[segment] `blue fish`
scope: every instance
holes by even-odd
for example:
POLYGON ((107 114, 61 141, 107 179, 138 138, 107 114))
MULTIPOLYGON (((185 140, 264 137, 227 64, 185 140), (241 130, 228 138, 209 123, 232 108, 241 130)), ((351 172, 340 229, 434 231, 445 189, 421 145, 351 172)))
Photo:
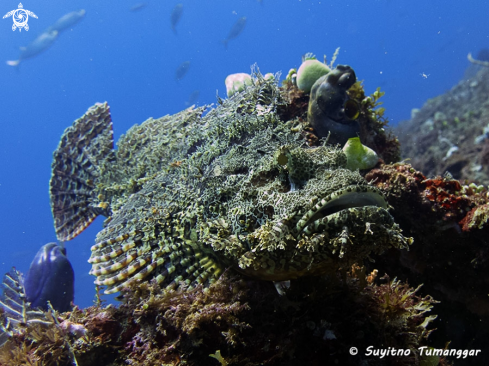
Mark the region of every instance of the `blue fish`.
POLYGON ((175 76, 176 80, 181 80, 187 73, 190 67, 190 61, 184 61, 186 62, 182 62, 175 72, 175 76))
POLYGON ((71 309, 71 304, 74 298, 74 272, 70 262, 66 256, 66 249, 59 246, 55 243, 48 243, 38 251, 31 264, 24 281, 24 286, 27 299, 31 304, 31 308, 39 308, 47 310, 47 301, 50 301, 53 308, 61 312, 67 311, 71 309))
POLYGON ((173 9, 172 13, 171 14, 171 27, 174 33, 177 34, 176 30, 176 26, 178 23, 182 15, 183 11, 183 4, 177 4, 173 9))
POLYGON ((234 39, 241 34, 246 24, 246 17, 240 17, 235 23, 231 29, 227 37, 222 43, 224 44, 225 48, 226 49, 227 49, 227 45, 230 40, 234 39))
POLYGON ((187 101, 187 102, 184 103, 188 106, 194 105, 198 100, 200 95, 200 91, 198 90, 194 90, 190 95, 187 101))

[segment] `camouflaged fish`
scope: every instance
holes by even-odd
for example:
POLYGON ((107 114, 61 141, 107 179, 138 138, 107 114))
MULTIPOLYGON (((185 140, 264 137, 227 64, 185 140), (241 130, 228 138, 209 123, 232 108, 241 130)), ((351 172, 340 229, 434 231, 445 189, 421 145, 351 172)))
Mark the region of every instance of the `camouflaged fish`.
POLYGON ((171 116, 148 120, 131 128, 119 141, 117 150, 113 146, 112 121, 107 103, 97 104, 65 131, 54 155, 50 185, 51 203, 58 240, 70 240, 81 232, 99 215, 107 216, 103 230, 98 234, 89 260, 97 285, 106 286, 105 293, 115 293, 134 281, 153 278, 163 286, 210 284, 228 267, 256 279, 279 281, 332 272, 343 266, 362 261, 372 253, 380 253, 390 247, 407 248, 413 239, 404 237, 388 211, 388 206, 381 192, 366 182, 358 172, 346 169, 346 157, 339 148, 331 146, 306 147, 296 121, 283 121, 280 112, 289 102, 277 84, 278 76, 266 81, 258 72, 253 75, 253 85, 226 100, 218 100, 218 106, 204 114, 208 107, 190 108, 171 116))

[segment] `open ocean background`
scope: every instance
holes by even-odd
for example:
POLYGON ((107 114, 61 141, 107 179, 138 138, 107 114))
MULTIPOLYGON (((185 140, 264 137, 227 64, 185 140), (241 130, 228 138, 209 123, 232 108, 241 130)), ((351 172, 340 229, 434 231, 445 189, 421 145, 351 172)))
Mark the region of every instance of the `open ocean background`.
MULTIPOLYGON (((187 107, 186 102, 193 91, 200 90, 198 105, 215 103, 217 92, 223 99, 226 95, 224 80, 231 73, 250 72, 250 66, 256 63, 262 73, 282 71, 282 81, 290 68, 300 67, 302 54, 315 53, 320 61, 325 53, 330 61, 336 47, 342 47, 335 64, 347 64, 353 67, 359 80, 363 80, 368 95, 379 86, 387 93, 382 99, 392 126, 410 117, 411 108, 419 108, 427 99, 443 93, 460 81, 468 64, 467 55, 470 51, 475 57, 480 49, 489 47, 489 3, 485 0, 397 0, 310 1, 286 0, 227 0, 147 1, 145 7, 136 12, 129 11, 138 1, 28 1, 22 3, 24 8, 35 13, 39 19, 29 18, 29 31, 12 31, 12 18, 0 19, 0 276, 14 266, 25 274, 37 250, 46 243, 56 241, 49 201, 48 186, 51 173, 51 160, 62 133, 94 103, 108 101, 111 108, 115 141, 132 126, 150 118, 175 113, 187 107), (63 32, 48 50, 34 58, 22 62, 18 70, 4 62, 18 59, 20 46, 27 45, 64 14, 80 9, 87 10, 84 19, 70 30, 63 32), (222 43, 237 20, 245 15, 248 20, 242 33, 228 44, 227 51, 222 43), (170 21, 172 9, 179 3, 183 3, 183 15, 177 26, 178 36, 171 31, 170 21), (175 71, 183 61, 190 61, 190 69, 182 80, 176 81, 175 71)), ((95 292, 88 259, 96 234, 102 227, 103 218, 98 218, 85 232, 66 244, 69 258, 75 270, 75 303, 83 308, 92 304, 95 292)), ((0 0, 1 16, 18 7, 17 1, 0 0)))

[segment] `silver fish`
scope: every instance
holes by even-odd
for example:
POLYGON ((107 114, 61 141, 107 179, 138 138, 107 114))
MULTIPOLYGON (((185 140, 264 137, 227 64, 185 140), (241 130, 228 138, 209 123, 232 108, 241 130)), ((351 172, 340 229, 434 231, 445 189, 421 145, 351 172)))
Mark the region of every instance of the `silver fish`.
POLYGON ((171 26, 174 33, 177 34, 176 30, 176 26, 180 19, 182 15, 183 11, 183 4, 177 4, 173 9, 171 16, 171 26))
POLYGON ((231 29, 227 37, 224 41, 222 41, 226 49, 227 49, 227 44, 230 40, 234 39, 241 34, 246 24, 246 17, 240 17, 242 18, 238 19, 231 29))
POLYGON ((40 35, 32 42, 26 47, 20 47, 21 52, 20 56, 18 60, 10 61, 6 61, 7 64, 11 66, 19 66, 20 62, 26 59, 36 56, 41 53, 47 49, 53 44, 57 37, 59 32, 57 30, 53 30, 48 32, 45 32, 40 35))
POLYGON ((71 12, 67 14, 66 14, 60 18, 51 26, 45 31, 47 32, 56 31, 60 33, 65 30, 69 29, 77 23, 85 16, 86 12, 84 9, 79 9, 81 10, 71 12))

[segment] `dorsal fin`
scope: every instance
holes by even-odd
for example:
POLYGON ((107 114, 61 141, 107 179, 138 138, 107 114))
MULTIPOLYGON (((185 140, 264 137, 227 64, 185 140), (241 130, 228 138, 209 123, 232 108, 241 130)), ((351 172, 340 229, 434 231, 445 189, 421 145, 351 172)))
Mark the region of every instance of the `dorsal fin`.
POLYGON ((109 205, 98 198, 97 184, 101 175, 102 166, 114 159, 112 123, 109 106, 105 103, 98 103, 92 107, 70 127, 65 130, 58 147, 53 154, 52 175, 50 182, 50 198, 56 233, 58 240, 63 241, 71 240, 79 234, 100 214, 107 216, 110 211, 109 205))

